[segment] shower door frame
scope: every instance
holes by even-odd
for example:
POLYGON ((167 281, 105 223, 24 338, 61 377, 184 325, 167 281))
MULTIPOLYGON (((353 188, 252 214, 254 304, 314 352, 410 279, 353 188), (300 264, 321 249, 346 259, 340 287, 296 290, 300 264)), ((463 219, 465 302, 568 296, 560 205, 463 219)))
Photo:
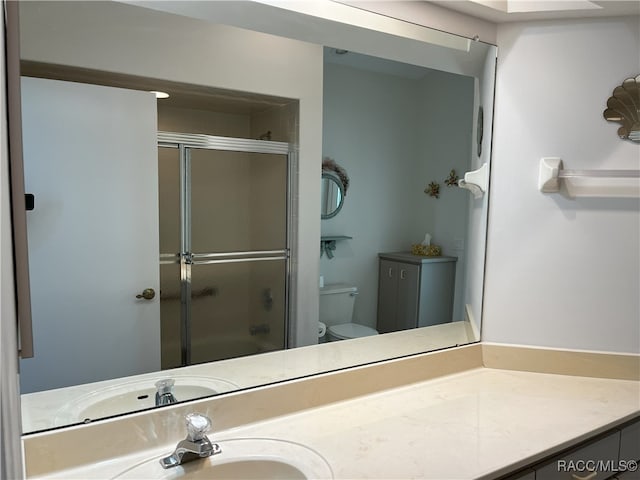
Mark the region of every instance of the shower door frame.
POLYGON ((290 336, 291 301, 292 273, 291 261, 294 233, 292 194, 294 187, 292 182, 296 156, 289 143, 272 141, 185 133, 158 131, 158 148, 178 148, 180 168, 180 252, 176 254, 160 254, 160 264, 180 264, 181 302, 180 328, 181 336, 181 366, 191 365, 191 299, 192 292, 191 277, 192 265, 200 265, 256 261, 285 260, 284 329, 284 349, 288 349, 290 336), (191 149, 226 151, 263 154, 286 155, 286 203, 285 207, 286 223, 286 244, 284 249, 196 254, 191 253, 191 149))

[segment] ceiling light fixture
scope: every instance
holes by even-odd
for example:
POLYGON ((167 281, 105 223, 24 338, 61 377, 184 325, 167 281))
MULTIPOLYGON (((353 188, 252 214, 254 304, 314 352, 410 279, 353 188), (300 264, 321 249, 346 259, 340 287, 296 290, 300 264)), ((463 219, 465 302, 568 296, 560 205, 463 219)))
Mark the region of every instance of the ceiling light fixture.
POLYGON ((157 99, 162 99, 169 98, 170 95, 168 93, 160 91, 151 91, 149 92, 155 95, 157 99))

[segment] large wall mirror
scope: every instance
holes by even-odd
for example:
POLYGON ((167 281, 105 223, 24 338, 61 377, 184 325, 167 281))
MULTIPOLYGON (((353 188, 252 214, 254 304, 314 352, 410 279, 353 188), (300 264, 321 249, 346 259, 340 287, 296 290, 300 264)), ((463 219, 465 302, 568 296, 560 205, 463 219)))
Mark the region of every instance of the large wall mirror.
MULTIPOLYGON (((20 3, 25 190, 35 196, 35 208, 27 213, 35 355, 20 362, 24 433, 31 433, 156 407, 156 393, 183 401, 480 340, 488 194, 476 199, 465 190, 444 184, 452 169, 461 174, 489 163, 496 47, 328 1, 320 14, 254 2, 44 2, 20 3), (441 273, 419 277, 416 284, 450 305, 444 314, 430 303, 383 291, 382 261, 407 261, 414 267, 441 273), (348 202, 340 188, 330 194, 317 179, 323 157, 335 158, 349 173, 348 202), (421 320, 380 328, 381 311, 403 311, 410 300, 421 320), (443 254, 436 258, 410 257, 411 244, 420 243, 428 232, 443 254), (317 254, 321 236, 340 239, 332 260, 317 254), (477 115, 482 106, 485 126, 480 156, 477 144, 477 115), (424 194, 426 183, 442 183, 439 199, 424 194), (351 299, 336 315, 332 295, 351 299), (328 333, 337 324, 349 324, 351 334, 328 333), (159 99, 151 91, 165 91, 170 97, 159 99)), ((402 280, 411 273, 408 267, 398 273, 402 280)))

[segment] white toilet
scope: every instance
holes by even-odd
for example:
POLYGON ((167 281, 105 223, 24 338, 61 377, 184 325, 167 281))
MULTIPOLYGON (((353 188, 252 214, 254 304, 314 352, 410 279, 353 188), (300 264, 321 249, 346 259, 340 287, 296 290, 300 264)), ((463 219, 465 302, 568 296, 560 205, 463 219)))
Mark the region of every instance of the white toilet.
POLYGON ((360 324, 352 323, 353 310, 356 296, 358 292, 356 287, 351 285, 337 283, 335 284, 327 284, 320 289, 320 299, 319 316, 320 322, 324 323, 327 327, 327 336, 329 341, 343 340, 376 335, 379 333, 374 329, 360 324))

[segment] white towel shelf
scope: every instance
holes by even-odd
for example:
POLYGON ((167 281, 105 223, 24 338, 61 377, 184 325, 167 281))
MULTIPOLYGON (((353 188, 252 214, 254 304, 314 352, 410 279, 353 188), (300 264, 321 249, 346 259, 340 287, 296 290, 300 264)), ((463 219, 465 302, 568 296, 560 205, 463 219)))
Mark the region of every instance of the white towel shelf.
POLYGON ((538 183, 539 190, 544 193, 552 193, 559 192, 561 186, 560 181, 564 179, 567 192, 570 196, 622 197, 640 197, 640 170, 576 170, 562 169, 562 159, 555 157, 549 157, 540 159, 538 183))

